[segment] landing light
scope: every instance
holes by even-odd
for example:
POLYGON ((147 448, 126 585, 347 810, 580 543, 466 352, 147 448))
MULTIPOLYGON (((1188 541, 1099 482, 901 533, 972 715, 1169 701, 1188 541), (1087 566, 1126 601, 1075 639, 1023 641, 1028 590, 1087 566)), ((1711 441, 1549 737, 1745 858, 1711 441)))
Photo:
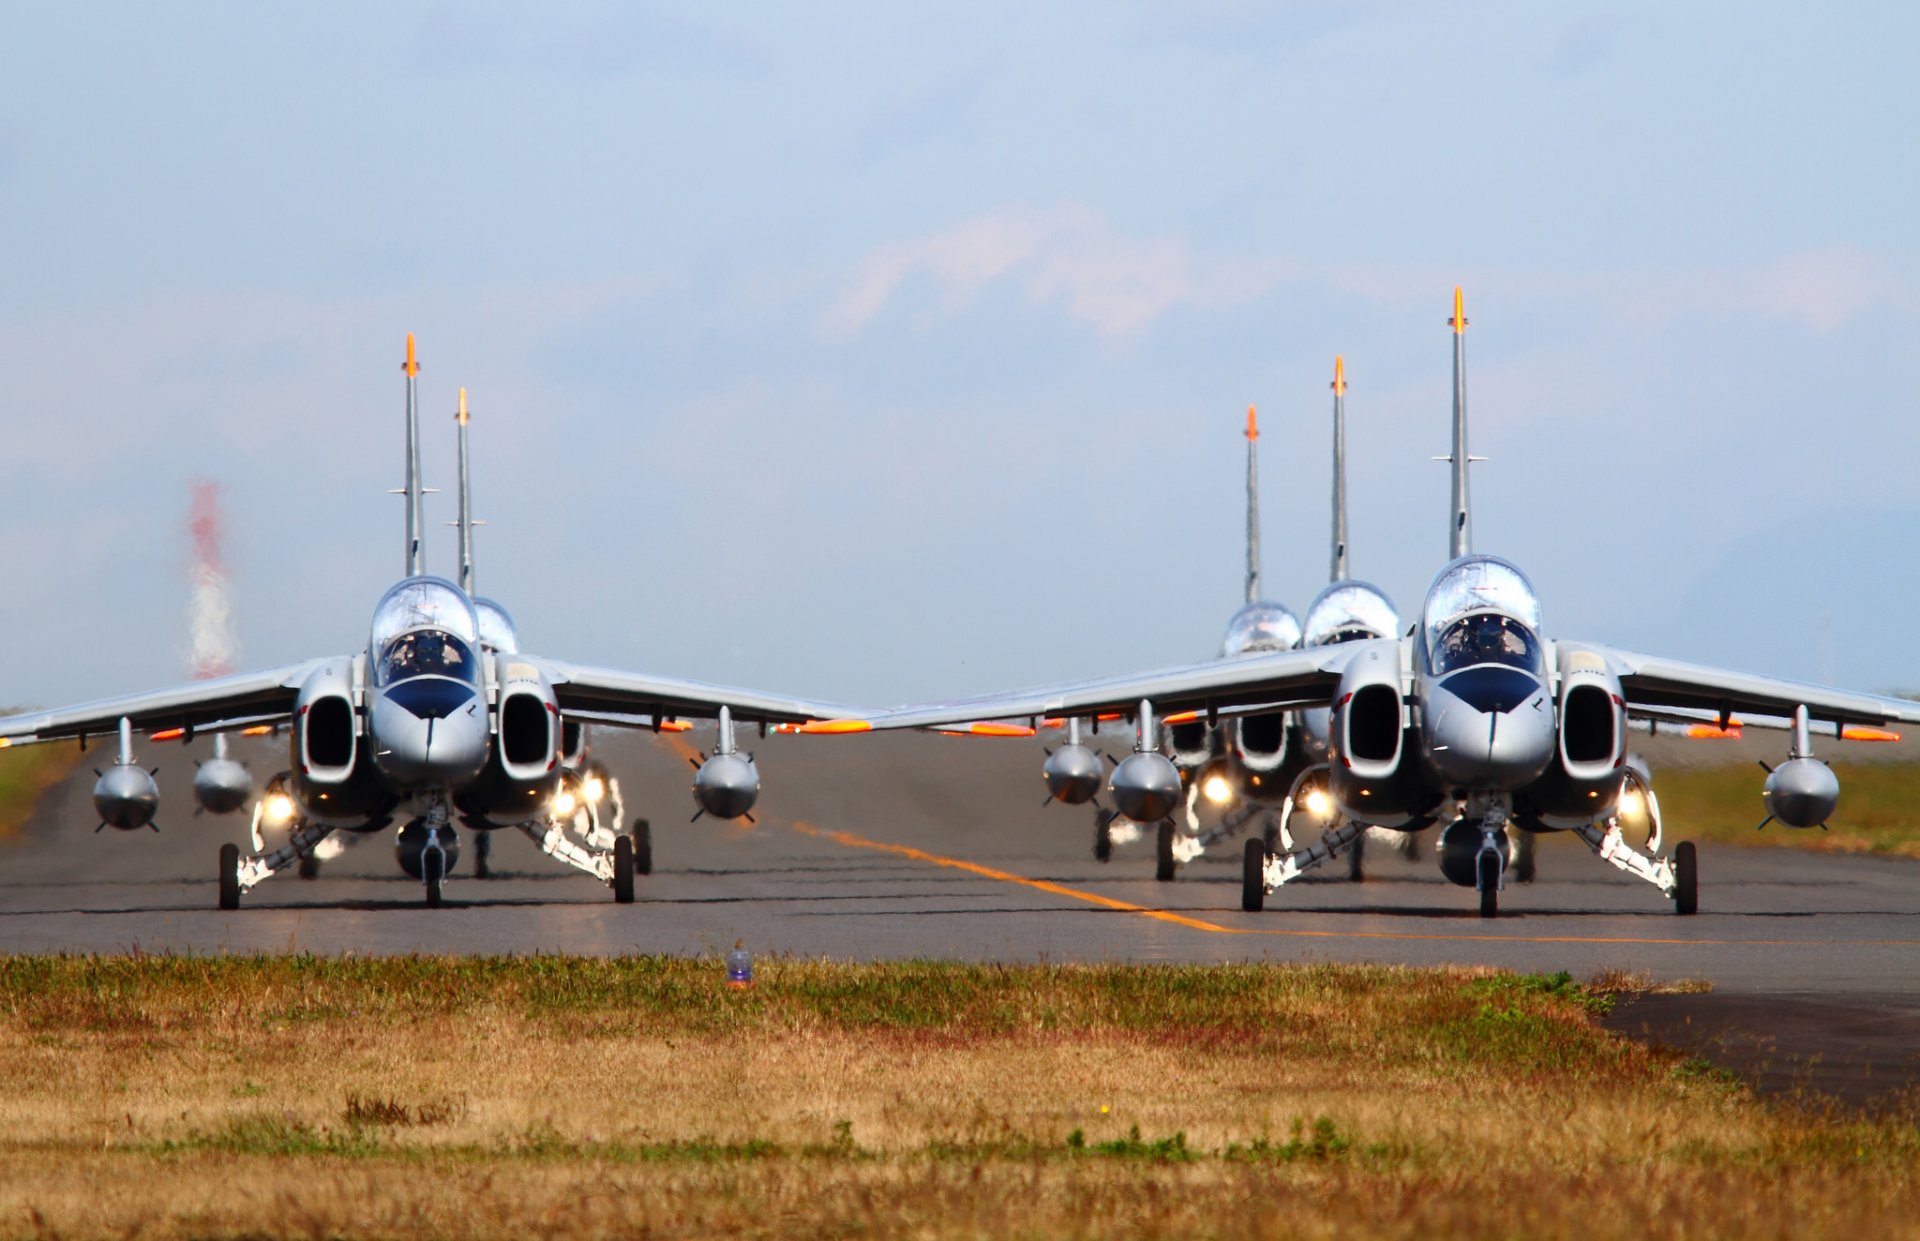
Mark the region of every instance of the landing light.
POLYGON ((1619 806, 1619 812, 1622 817, 1638 818, 1644 815, 1646 807, 1644 795, 1636 789, 1628 789, 1621 794, 1619 806))
POLYGON ((605 795, 606 790, 604 781, 599 776, 588 776, 582 784, 582 796, 587 802, 596 803, 602 800, 605 795))
POLYGON ((270 824, 277 826, 285 824, 293 817, 295 810, 293 799, 285 792, 276 792, 268 795, 265 799, 262 811, 262 818, 270 824))
POLYGON ((1233 790, 1231 783, 1221 775, 1216 774, 1207 778, 1203 784, 1202 791, 1207 800, 1216 806, 1225 804, 1232 800, 1233 790))
POLYGON ((1329 818, 1333 809, 1332 799, 1324 789, 1314 788, 1306 795, 1305 802, 1306 809, 1314 816, 1323 820, 1329 818))
POLYGON ((559 819, 565 819, 571 817, 575 812, 578 806, 578 801, 572 791, 563 788, 556 793, 551 803, 551 811, 554 818, 559 819))

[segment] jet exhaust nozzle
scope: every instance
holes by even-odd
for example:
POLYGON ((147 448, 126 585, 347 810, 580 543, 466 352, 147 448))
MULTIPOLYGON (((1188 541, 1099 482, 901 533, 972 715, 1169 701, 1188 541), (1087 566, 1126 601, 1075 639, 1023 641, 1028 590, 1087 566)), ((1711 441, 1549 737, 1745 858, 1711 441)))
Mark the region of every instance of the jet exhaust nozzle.
POLYGON ((108 769, 101 774, 94 787, 92 797, 97 812, 103 824, 124 831, 136 830, 150 825, 157 811, 159 800, 159 790, 153 776, 145 769, 133 764, 121 764, 108 769))
POLYGON ((1767 812, 1772 818, 1789 827, 1804 829, 1825 826, 1836 808, 1840 790, 1838 778, 1824 762, 1812 757, 1797 757, 1783 763, 1768 774, 1763 789, 1763 798, 1767 812))
POLYGON ((759 778, 757 769, 751 759, 739 753, 719 753, 708 758, 696 771, 692 793, 700 808, 707 814, 720 819, 737 819, 748 814, 757 800, 759 789, 759 778))
POLYGON ((1066 804, 1079 805, 1091 801, 1099 791, 1105 768, 1098 756, 1086 746, 1070 744, 1055 750, 1047 759, 1043 769, 1043 776, 1052 798, 1066 804))
POLYGON ((1146 751, 1132 753, 1114 769, 1109 783, 1116 810, 1127 819, 1140 823, 1156 822, 1173 814, 1183 799, 1183 788, 1178 771, 1172 761, 1158 752, 1146 751))

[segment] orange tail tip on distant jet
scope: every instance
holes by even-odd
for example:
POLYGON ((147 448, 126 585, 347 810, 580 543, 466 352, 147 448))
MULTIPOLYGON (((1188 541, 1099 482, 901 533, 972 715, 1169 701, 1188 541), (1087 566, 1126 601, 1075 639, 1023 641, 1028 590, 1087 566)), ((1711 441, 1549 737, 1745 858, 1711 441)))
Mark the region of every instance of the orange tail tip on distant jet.
POLYGON ((1168 816, 1179 787, 1178 769, 1158 748, 1160 717, 1193 710, 1212 718, 1243 709, 1327 711, 1327 759, 1320 769, 1324 835, 1306 848, 1273 850, 1256 836, 1246 841, 1242 908, 1258 911, 1268 895, 1345 851, 1370 826, 1406 833, 1439 826, 1437 856, 1445 878, 1476 891, 1481 916, 1494 917, 1508 873, 1507 829, 1574 832, 1607 864, 1646 882, 1686 915, 1698 909, 1698 858, 1690 841, 1661 854, 1656 827, 1644 852, 1623 839, 1618 816, 1626 792, 1653 808, 1650 784, 1631 775, 1626 745, 1628 722, 1705 711, 1723 728, 1735 714, 1794 719, 1789 759, 1769 774, 1761 791, 1773 819, 1802 829, 1826 823, 1839 794, 1831 769, 1810 754, 1815 722, 1834 730, 1920 722, 1920 703, 1693 664, 1589 642, 1554 641, 1545 635, 1540 595, 1516 564, 1473 551, 1468 469, 1463 296, 1456 290, 1452 327, 1454 364, 1449 561, 1436 576, 1411 631, 1217 660, 895 711, 873 718, 876 729, 941 727, 957 720, 1019 719, 1041 715, 1079 720, 1101 712, 1129 711, 1138 722, 1134 751, 1110 774, 1108 787, 1121 814, 1148 823, 1168 816))

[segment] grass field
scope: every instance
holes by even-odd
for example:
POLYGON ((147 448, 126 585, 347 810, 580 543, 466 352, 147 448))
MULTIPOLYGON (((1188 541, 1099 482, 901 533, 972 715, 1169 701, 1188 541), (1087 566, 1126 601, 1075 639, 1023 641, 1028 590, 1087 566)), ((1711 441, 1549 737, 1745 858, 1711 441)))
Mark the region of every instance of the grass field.
POLYGON ((30 815, 41 793, 68 775, 78 763, 81 756, 78 746, 48 744, 44 745, 0 747, 0 842, 15 834, 30 815))
POLYGON ((1796 847, 1819 851, 1870 852, 1920 858, 1920 763, 1853 763, 1837 761, 1832 764, 1841 781, 1841 797, 1829 831, 1789 829, 1774 823, 1760 832, 1754 828, 1766 816, 1759 793, 1766 774, 1752 763, 1688 768, 1656 769, 1655 786, 1669 837, 1768 847, 1796 847))
POLYGON ((729 991, 714 960, 6 958, 0 966, 0 1235, 69 1236, 1097 1236, 1911 1236, 1920 1217, 1920 1135, 1913 1112, 1868 1120, 1761 1103, 1711 1068, 1608 1035, 1593 1019, 1606 997, 1561 978, 1329 967, 984 967, 764 962, 753 990, 729 991))

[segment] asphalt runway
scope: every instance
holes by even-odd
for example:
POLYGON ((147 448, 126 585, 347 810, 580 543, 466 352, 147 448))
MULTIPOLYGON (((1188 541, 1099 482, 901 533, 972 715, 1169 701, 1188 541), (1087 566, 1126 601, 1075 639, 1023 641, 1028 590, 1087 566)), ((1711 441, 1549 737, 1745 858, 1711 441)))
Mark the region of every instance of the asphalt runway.
MULTIPOLYGON (((218 845, 246 838, 246 815, 194 817, 189 780, 208 743, 142 745, 141 761, 161 767, 161 832, 93 832, 90 767, 111 757, 98 747, 0 852, 0 952, 718 953, 742 939, 753 952, 852 959, 935 958, 986 961, 1306 961, 1479 965, 1590 976, 1611 970, 1711 982, 1711 996, 1653 998, 1623 1006, 1615 1024, 1738 1061, 1777 1085, 1860 1076, 1877 1094, 1920 1078, 1920 862, 1713 845, 1701 850, 1700 914, 1682 919, 1652 887, 1612 869, 1569 837, 1544 841, 1536 882, 1508 887, 1498 921, 1478 919, 1473 892, 1445 882, 1430 855, 1410 862, 1373 848, 1366 883, 1351 883, 1337 864, 1271 895, 1264 913, 1241 912, 1239 840, 1184 867, 1175 883, 1155 882, 1150 839, 1117 849, 1110 864, 1093 860, 1091 807, 1044 806, 1038 741, 889 735, 755 739, 764 788, 755 826, 692 822, 687 758, 702 737, 598 732, 595 749, 621 779, 629 815, 652 819, 655 866, 633 906, 614 905, 608 888, 543 856, 518 832, 496 832, 493 880, 470 879, 470 837, 440 910, 424 908, 420 885, 398 872, 388 834, 364 838, 309 882, 286 870, 247 894, 239 912, 217 911, 214 877, 218 845)), ((261 779, 284 766, 284 741, 237 741, 235 750, 261 779)))

